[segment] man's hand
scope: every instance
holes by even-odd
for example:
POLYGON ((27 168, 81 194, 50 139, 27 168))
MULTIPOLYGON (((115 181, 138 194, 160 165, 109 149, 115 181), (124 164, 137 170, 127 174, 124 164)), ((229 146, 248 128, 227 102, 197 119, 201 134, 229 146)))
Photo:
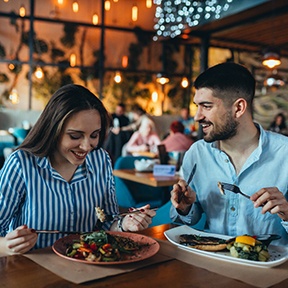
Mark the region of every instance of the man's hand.
POLYGON ((173 189, 171 192, 171 202, 174 207, 179 210, 184 214, 187 214, 190 209, 192 204, 195 202, 196 198, 196 194, 187 184, 184 180, 179 180, 179 182, 178 183, 173 185, 173 189))
POLYGON ((270 212, 272 214, 278 214, 281 219, 285 221, 288 221, 288 203, 283 194, 275 187, 271 187, 267 188, 263 188, 261 189, 250 197, 251 200, 254 201, 254 207, 257 208, 263 205, 262 209, 262 213, 265 214, 266 212, 270 212))

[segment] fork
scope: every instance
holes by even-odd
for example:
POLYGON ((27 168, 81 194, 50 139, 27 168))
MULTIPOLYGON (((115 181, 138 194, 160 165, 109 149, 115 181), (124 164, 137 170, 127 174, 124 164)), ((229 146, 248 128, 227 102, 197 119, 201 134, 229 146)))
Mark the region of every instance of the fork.
POLYGON ((248 199, 250 199, 250 196, 242 192, 239 187, 233 184, 226 183, 222 182, 218 182, 218 186, 219 188, 221 193, 225 195, 225 191, 223 190, 228 190, 234 193, 239 194, 240 194, 248 199))
MULTIPOLYGON (((233 184, 226 183, 222 182, 218 182, 218 186, 219 188, 221 193, 225 195, 225 191, 223 190, 227 190, 232 192, 236 194, 240 194, 248 199, 250 199, 250 196, 242 192, 239 187, 233 184)), ((284 215, 286 215, 282 212, 278 212, 277 214, 284 215)), ((266 204, 261 204, 260 207, 262 207, 266 204)))

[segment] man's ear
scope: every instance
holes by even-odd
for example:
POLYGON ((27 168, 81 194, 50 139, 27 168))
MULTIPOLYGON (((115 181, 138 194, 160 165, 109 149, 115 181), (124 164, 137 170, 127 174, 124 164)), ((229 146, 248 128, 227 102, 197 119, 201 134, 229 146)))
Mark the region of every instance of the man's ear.
POLYGON ((243 98, 238 98, 234 103, 233 107, 234 109, 235 117, 238 118, 239 118, 246 112, 247 108, 247 101, 243 98))

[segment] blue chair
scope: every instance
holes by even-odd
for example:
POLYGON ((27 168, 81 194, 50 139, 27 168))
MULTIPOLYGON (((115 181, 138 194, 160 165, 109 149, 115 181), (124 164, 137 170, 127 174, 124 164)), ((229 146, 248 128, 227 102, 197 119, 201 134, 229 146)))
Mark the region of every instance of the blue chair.
POLYGON ((21 144, 22 143, 29 132, 30 130, 25 129, 20 127, 16 127, 12 128, 9 128, 8 130, 15 139, 15 145, 17 146, 21 144))
MULTIPOLYGON (((163 195, 165 193, 169 194, 169 187, 154 187, 147 185, 127 180, 114 176, 115 182, 115 187, 117 200, 120 207, 123 208, 135 207, 138 208, 146 204, 150 204, 151 208, 161 207, 165 202, 163 195)), ((117 159, 114 166, 114 169, 135 169, 134 162, 135 160, 146 159, 152 159, 148 157, 138 156, 122 156, 117 159)))
MULTIPOLYGON (((170 200, 162 206, 156 211, 156 215, 152 218, 152 223, 148 226, 150 227, 157 226, 157 225, 173 223, 169 215, 171 205, 172 205, 170 200)), ((199 220, 197 224, 190 226, 193 228, 199 230, 204 230, 206 222, 206 215, 204 214, 202 214, 202 218, 199 220)), ((181 224, 183 223, 179 223, 177 224, 181 224)))

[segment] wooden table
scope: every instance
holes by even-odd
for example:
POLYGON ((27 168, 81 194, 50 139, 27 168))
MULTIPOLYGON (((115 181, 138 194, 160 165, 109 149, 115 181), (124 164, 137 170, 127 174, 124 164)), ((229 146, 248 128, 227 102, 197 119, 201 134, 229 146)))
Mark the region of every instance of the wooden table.
POLYGON ((177 183, 179 179, 179 176, 175 175, 176 176, 154 176, 152 172, 139 172, 134 169, 121 169, 117 170, 113 171, 114 176, 120 177, 121 178, 139 183, 144 184, 155 187, 162 187, 171 186, 177 183))
MULTIPOLYGON (((250 288, 255 287, 239 281, 211 272, 210 271, 187 264, 178 260, 172 260, 162 263, 152 265, 135 271, 90 282, 76 285, 61 278, 49 271, 43 268, 29 259, 21 255, 0 258, 0 287, 14 288, 18 287, 25 288, 35 287, 39 288, 44 287, 109 287, 125 288, 134 287, 190 287, 206 288, 208 287, 221 288, 225 287, 242 288, 250 288)), ((164 240, 163 232, 172 227, 169 223, 144 230, 141 233, 145 235, 164 240)), ((288 279, 272 287, 276 288, 288 287, 288 279)))

